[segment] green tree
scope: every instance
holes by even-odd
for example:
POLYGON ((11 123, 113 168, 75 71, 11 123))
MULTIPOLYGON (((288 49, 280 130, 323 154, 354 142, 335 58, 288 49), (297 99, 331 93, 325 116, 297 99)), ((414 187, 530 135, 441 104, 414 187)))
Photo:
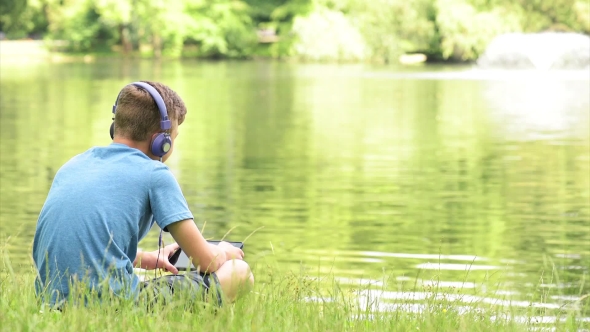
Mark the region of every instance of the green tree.
POLYGON ((135 38, 135 45, 137 45, 137 38, 136 34, 137 28, 137 18, 135 14, 134 7, 139 0, 96 0, 94 3, 96 7, 96 11, 100 16, 100 20, 103 25, 117 36, 116 38, 119 39, 124 53, 130 53, 135 49, 133 41, 135 38))
POLYGON ((27 7, 27 0, 3 0, 0 4, 0 31, 15 31, 20 30, 18 27, 20 17, 27 7))
POLYGON ((78 52, 86 52, 100 48, 104 43, 105 37, 110 37, 112 30, 103 29, 103 25, 100 19, 100 15, 93 1, 89 0, 64 0, 60 1, 54 0, 46 0, 48 23, 49 21, 47 38, 53 40, 62 40, 67 42, 67 49, 78 52))
MULTIPOLYGON (((590 33, 590 28, 589 24, 590 16, 590 5, 588 1, 578 0, 516 0, 515 3, 520 7, 521 15, 521 24, 524 31, 529 32, 533 32, 549 30, 566 31, 575 31, 579 32, 590 33)), ((508 6, 512 3, 507 1, 501 5, 508 6)))
POLYGON ((369 58, 383 62, 396 61, 401 54, 417 52, 432 53, 432 48, 437 46, 439 41, 432 14, 434 10, 432 0, 385 0, 363 1, 357 0, 352 5, 352 10, 365 39, 370 50, 369 58))
POLYGON ((174 1, 172 2, 164 0, 135 0, 136 2, 133 10, 137 12, 139 23, 138 29, 143 32, 141 41, 145 44, 150 45, 154 56, 159 57, 163 55, 177 57, 181 55, 183 46, 192 20, 187 12, 187 7, 191 2, 191 0, 174 1))
POLYGON ((316 60, 335 60, 352 61, 365 59, 365 49, 364 40, 359 31, 342 12, 323 8, 312 12, 308 15, 295 18, 292 31, 296 38, 292 48, 295 56, 305 59, 316 60))
POLYGON ((443 58, 446 59, 452 58, 458 60, 474 60, 483 52, 491 40, 498 35, 505 33, 519 31, 521 30, 518 15, 501 6, 493 6, 491 10, 487 11, 479 11, 475 7, 464 0, 436 0, 435 6, 437 11, 436 20, 436 24, 441 37, 440 48, 443 58))
POLYGON ((187 42, 197 46, 199 50, 197 55, 211 57, 230 57, 235 58, 246 57, 252 54, 257 41, 257 39, 253 25, 252 20, 248 14, 249 7, 245 2, 232 0, 212 0, 207 2, 202 0, 187 0, 185 10, 189 18, 186 33, 187 42))
POLYGON ((288 0, 245 0, 249 7, 249 14, 255 24, 261 23, 261 22, 265 23, 273 21, 272 15, 276 8, 280 7, 290 2, 292 2, 288 0))
POLYGON ((0 31, 6 32, 7 37, 12 39, 23 38, 32 35, 40 36, 46 33, 48 27, 48 23, 45 11, 45 0, 3 0, 0 4, 0 31))
POLYGON ((369 59, 384 62, 395 61, 400 54, 411 52, 428 52, 437 45, 437 35, 435 27, 432 0, 376 0, 372 1, 352 0, 297 0, 285 4, 274 11, 273 18, 277 21, 284 22, 281 37, 284 41, 277 48, 282 47, 277 53, 281 55, 297 55, 305 58, 360 59, 369 59), (331 55, 326 54, 332 48, 331 55), (290 22, 297 22, 296 26, 290 22))

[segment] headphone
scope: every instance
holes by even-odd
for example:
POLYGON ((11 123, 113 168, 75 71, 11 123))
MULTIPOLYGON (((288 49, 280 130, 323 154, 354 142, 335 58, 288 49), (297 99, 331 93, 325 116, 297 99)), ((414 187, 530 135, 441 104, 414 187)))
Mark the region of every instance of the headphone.
MULTIPOLYGON (((163 132, 157 134, 151 141, 150 148, 151 153, 160 158, 167 154, 172 149, 172 142, 169 131, 171 127, 171 123, 169 119, 166 106, 162 98, 155 88, 148 84, 143 82, 134 82, 129 84, 146 90, 152 97, 156 103, 161 117, 160 128, 163 132)), ((113 122, 110 127, 110 134, 112 140, 114 137, 114 126, 115 114, 118 101, 121 92, 120 91, 116 101, 112 108, 113 118, 112 117, 113 122)))

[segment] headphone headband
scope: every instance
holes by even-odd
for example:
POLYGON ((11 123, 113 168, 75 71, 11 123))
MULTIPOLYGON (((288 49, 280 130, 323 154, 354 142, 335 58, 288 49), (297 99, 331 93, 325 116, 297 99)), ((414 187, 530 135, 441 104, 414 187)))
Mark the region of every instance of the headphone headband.
MULTIPOLYGON (((133 85, 137 87, 145 89, 152 97, 156 103, 158 109, 161 117, 160 127, 163 131, 170 130, 171 126, 171 123, 168 117, 167 109, 165 104, 163 100, 160 95, 155 88, 148 84, 143 82, 134 82, 127 85, 133 85)), ((115 103, 113 106, 112 113, 115 114, 116 109, 118 102, 119 97, 121 92, 120 91, 115 103)))
MULTIPOLYGON (((166 106, 161 96, 155 88, 148 84, 143 82, 134 82, 129 84, 145 90, 148 92, 156 103, 161 118, 160 123, 160 127, 163 132, 156 135, 152 138, 150 145, 150 151, 155 155, 161 158, 171 150, 172 142, 169 131, 171 128, 171 122, 168 117, 166 106)), ((114 105, 112 108, 113 118, 113 122, 110 128, 110 133, 111 139, 114 139, 114 135, 115 125, 114 127, 115 114, 119 98, 122 91, 121 89, 118 95, 114 105)))

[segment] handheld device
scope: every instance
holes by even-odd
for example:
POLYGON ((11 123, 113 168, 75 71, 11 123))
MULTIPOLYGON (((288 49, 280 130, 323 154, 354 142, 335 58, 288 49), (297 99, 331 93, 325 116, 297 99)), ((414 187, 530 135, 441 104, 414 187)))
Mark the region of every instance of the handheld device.
MULTIPOLYGON (((169 259, 170 263, 180 270, 180 271, 185 270, 195 271, 197 269, 190 261, 187 255, 179 248, 169 259)), ((238 248, 243 250, 244 246, 243 242, 239 242, 225 241, 238 248)), ((217 245, 222 241, 208 240, 207 242, 217 245)))
MULTIPOLYGON (((229 241, 225 241, 223 242, 227 242, 236 247, 243 250, 244 246, 243 242, 235 242, 229 241)), ((218 244, 223 241, 209 240, 206 242, 213 244, 218 245, 218 244)))
POLYGON ((179 258, 182 251, 179 247, 169 259, 169 262, 173 265, 175 265, 179 258))

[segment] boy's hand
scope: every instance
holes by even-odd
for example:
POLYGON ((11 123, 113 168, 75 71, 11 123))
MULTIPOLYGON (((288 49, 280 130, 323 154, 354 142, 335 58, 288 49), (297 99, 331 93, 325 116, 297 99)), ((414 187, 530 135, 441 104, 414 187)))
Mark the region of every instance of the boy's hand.
POLYGON ((244 252, 240 249, 227 242, 223 241, 222 241, 217 245, 220 247, 225 251, 228 260, 232 259, 236 259, 243 260, 244 256, 244 252))
POLYGON ((154 262, 155 264, 157 260, 157 266, 154 268, 161 268, 165 270, 174 274, 178 274, 178 269, 173 265, 169 262, 169 258, 181 247, 176 243, 172 244, 168 245, 161 249, 160 248, 159 259, 158 258, 158 251, 154 252, 156 259, 154 262))
POLYGON ((175 243, 168 245, 158 251, 148 252, 138 252, 138 253, 133 263, 133 266, 148 270, 152 270, 157 268, 161 268, 166 270, 174 274, 178 274, 178 269, 173 265, 169 262, 169 258, 174 254, 174 252, 180 248, 177 243, 175 243))

